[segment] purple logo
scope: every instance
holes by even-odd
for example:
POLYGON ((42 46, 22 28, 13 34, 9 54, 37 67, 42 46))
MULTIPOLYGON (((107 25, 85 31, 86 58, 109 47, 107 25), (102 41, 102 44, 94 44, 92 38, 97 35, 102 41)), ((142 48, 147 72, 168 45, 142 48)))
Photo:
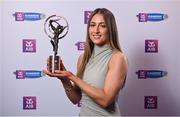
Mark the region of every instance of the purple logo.
POLYGON ((23 109, 25 110, 29 110, 36 109, 36 97, 34 96, 24 96, 23 99, 23 109))
POLYGON ((15 17, 15 21, 25 21, 23 20, 31 21, 35 21, 40 20, 45 18, 45 14, 32 12, 16 12, 12 15, 15 17))
POLYGON ((19 79, 24 79, 25 77, 25 72, 22 70, 16 70, 16 78, 19 79))
POLYGON ((84 50, 85 42, 78 42, 75 44, 77 47, 77 48, 79 51, 84 50))
POLYGON ((84 24, 87 24, 89 19, 92 12, 93 11, 84 11, 84 24))
POLYGON ((144 99, 144 105, 145 103, 144 108, 147 109, 157 109, 157 96, 145 96, 144 99))
POLYGON ((143 22, 152 21, 153 22, 162 21, 168 18, 168 15, 167 14, 159 13, 140 13, 137 15, 139 22, 143 22))
POLYGON ((14 72, 12 73, 16 75, 16 79, 22 79, 29 78, 33 79, 38 78, 43 78, 43 76, 45 76, 44 72, 41 70, 17 70, 14 72))
POLYGON ((147 22, 148 20, 148 14, 146 13, 139 13, 139 15, 137 17, 139 18, 139 22, 147 22))
POLYGON ((158 51, 158 40, 145 40, 145 52, 148 53, 157 53, 158 51))
POLYGON ((23 52, 36 52, 36 40, 34 39, 23 39, 23 52))
POLYGON ((22 12, 16 12, 15 15, 15 20, 18 21, 24 21, 24 13, 22 12))
POLYGON ((140 70, 137 72, 135 73, 139 76, 137 77, 141 79, 146 79, 147 75, 147 70, 140 70))
POLYGON ((139 70, 135 73, 137 74, 139 79, 143 79, 150 78, 152 79, 161 78, 165 76, 167 76, 168 72, 167 71, 157 70, 139 70))

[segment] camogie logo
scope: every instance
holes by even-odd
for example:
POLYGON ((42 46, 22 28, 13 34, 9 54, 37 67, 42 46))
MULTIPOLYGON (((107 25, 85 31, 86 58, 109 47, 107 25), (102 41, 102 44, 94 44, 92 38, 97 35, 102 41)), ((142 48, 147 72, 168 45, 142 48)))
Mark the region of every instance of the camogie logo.
POLYGON ((38 70, 15 70, 17 71, 13 72, 16 76, 16 79, 21 79, 30 78, 31 79, 40 78, 46 75, 42 72, 44 71, 38 70))
POLYGON ((152 21, 153 22, 162 21, 168 18, 168 15, 167 14, 157 13, 139 13, 137 16, 139 22, 143 22, 152 21))
POLYGON ((22 21, 26 20, 29 21, 33 21, 40 20, 45 18, 45 15, 41 13, 27 12, 16 12, 12 15, 15 17, 15 21, 22 21))
POLYGON ((167 76, 167 71, 155 70, 139 70, 135 73, 137 74, 139 79, 144 79, 149 78, 153 79, 157 78, 161 78, 165 76, 167 76))

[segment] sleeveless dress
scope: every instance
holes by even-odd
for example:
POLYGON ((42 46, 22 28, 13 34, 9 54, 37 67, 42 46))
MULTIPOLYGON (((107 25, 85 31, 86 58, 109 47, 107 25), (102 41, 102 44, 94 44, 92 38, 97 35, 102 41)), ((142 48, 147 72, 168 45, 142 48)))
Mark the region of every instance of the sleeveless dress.
MULTIPOLYGON (((110 45, 96 46, 95 44, 94 49, 92 55, 87 64, 84 73, 83 80, 89 84, 98 88, 103 88, 104 86, 106 76, 108 69, 108 63, 113 53, 114 52, 110 46, 110 45)), ((120 116, 119 105, 118 107, 117 96, 116 99, 111 105, 106 108, 103 108, 91 99, 88 95, 83 92, 82 91, 81 107, 80 111, 79 116, 120 116)))

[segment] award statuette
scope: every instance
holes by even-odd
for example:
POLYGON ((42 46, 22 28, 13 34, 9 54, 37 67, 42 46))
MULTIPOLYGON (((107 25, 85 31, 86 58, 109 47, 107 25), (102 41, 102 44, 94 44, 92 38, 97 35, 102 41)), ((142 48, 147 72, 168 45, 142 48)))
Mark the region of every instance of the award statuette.
POLYGON ((67 20, 64 17, 60 16, 59 16, 54 15, 50 16, 45 20, 44 27, 45 34, 50 38, 50 41, 53 47, 53 50, 54 54, 49 56, 47 66, 49 71, 53 73, 54 73, 55 70, 60 70, 63 68, 60 65, 60 56, 57 55, 58 50, 58 46, 59 40, 63 38, 67 35, 69 28, 67 20))

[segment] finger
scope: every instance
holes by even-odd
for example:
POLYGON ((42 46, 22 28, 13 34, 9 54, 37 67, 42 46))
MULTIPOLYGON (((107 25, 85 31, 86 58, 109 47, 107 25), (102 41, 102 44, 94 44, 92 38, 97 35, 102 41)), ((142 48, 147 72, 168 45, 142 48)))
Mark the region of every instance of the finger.
POLYGON ((59 70, 55 71, 56 72, 52 75, 55 75, 59 77, 67 77, 68 76, 68 72, 66 71, 59 70))
POLYGON ((55 77, 54 74, 46 70, 43 70, 43 73, 51 77, 55 77))
POLYGON ((50 74, 54 77, 59 77, 57 78, 65 77, 67 75, 63 73, 52 73, 54 74, 50 74))
POLYGON ((51 74, 49 71, 45 70, 43 70, 43 73, 48 75, 52 75, 51 74))
POLYGON ((43 74, 49 75, 49 73, 45 70, 43 70, 43 74))
POLYGON ((53 71, 57 74, 64 74, 65 72, 66 71, 58 70, 53 71))

